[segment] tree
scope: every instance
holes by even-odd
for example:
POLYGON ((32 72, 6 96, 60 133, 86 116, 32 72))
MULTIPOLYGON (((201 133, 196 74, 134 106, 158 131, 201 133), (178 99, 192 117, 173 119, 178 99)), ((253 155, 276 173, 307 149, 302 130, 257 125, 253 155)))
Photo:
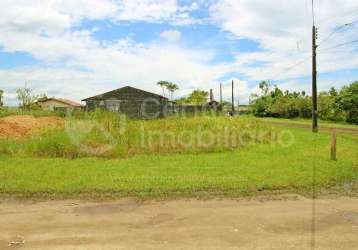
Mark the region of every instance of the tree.
POLYGON ((169 92, 171 100, 172 98, 173 100, 173 95, 175 91, 179 89, 179 87, 175 84, 171 82, 167 81, 160 81, 156 84, 158 85, 162 88, 163 94, 164 97, 165 95, 165 90, 167 90, 169 92))
POLYGON ((312 102, 310 97, 305 95, 307 94, 303 91, 301 93, 301 98, 300 98, 296 100, 296 104, 298 108, 299 112, 299 117, 306 118, 311 118, 312 114, 312 102))
POLYGON ((270 93, 270 87, 269 82, 265 81, 263 81, 259 83, 259 87, 261 91, 261 95, 255 94, 251 95, 251 105, 252 111, 254 115, 260 117, 271 116, 270 109, 271 104, 272 106, 272 101, 276 96, 283 95, 282 91, 280 90, 276 87, 274 91, 270 93))
POLYGON ((260 82, 259 87, 261 89, 262 93, 264 96, 268 95, 270 89, 270 85, 269 82, 265 81, 261 81, 263 82, 260 82))
POLYGON ((205 104, 207 101, 209 94, 209 92, 197 89, 198 90, 195 90, 191 93, 190 93, 188 97, 177 100, 177 103, 182 104, 200 105, 205 104))
POLYGON ((333 87, 331 87, 331 89, 329 91, 330 96, 335 97, 339 96, 338 95, 338 94, 337 90, 333 87))
POLYGON ((325 91, 318 94, 318 115, 320 119, 327 120, 333 120, 334 118, 334 110, 333 108, 335 100, 330 94, 330 93, 325 91))
POLYGON ((4 91, 0 89, 0 107, 4 106, 3 105, 3 97, 4 91))
POLYGON ((35 107, 36 106, 36 102, 40 99, 47 99, 47 98, 46 94, 36 95, 34 95, 32 89, 29 88, 25 86, 25 87, 17 89, 16 91, 18 102, 19 100, 19 106, 24 109, 30 109, 35 107))
POLYGON ((337 105, 340 109, 346 113, 345 120, 350 123, 358 124, 358 81, 354 82, 348 86, 343 87, 339 94, 337 98, 337 105))
POLYGON ((166 87, 167 89, 170 93, 171 100, 173 100, 173 95, 175 91, 179 89, 179 88, 176 84, 169 82, 166 87))
POLYGON ((163 96, 165 96, 165 90, 170 83, 171 82, 165 81, 160 81, 156 84, 158 85, 162 88, 163 96))
POLYGON ((22 108, 30 109, 31 104, 34 100, 32 99, 34 99, 32 95, 32 90, 28 88, 25 85, 25 87, 17 89, 16 91, 18 102, 19 100, 19 106, 22 108))
POLYGON ((269 116, 269 107, 267 99, 267 97, 264 97, 252 96, 253 98, 251 102, 251 105, 252 111, 255 116, 262 117, 269 116))

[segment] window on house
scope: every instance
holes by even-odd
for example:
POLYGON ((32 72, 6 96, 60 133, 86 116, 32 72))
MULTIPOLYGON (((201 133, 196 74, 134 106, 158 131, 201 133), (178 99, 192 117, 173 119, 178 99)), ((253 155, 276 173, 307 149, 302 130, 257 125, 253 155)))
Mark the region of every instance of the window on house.
POLYGON ((113 112, 119 112, 120 110, 120 101, 118 100, 106 100, 105 103, 105 107, 109 110, 113 112))

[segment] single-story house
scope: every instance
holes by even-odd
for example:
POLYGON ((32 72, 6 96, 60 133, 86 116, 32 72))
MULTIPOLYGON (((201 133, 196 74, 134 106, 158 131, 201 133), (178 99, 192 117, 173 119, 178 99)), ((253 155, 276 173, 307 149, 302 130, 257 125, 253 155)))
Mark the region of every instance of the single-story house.
POLYGON ((164 97, 160 95, 132 87, 128 86, 114 90, 98 95, 81 100, 86 103, 86 110, 94 110, 98 108, 107 110, 115 112, 119 112, 125 114, 129 117, 134 118, 140 118, 151 119, 165 116, 167 112, 169 102, 168 98, 164 97))
POLYGON ((64 111, 71 110, 80 109, 84 107, 85 106, 81 104, 67 99, 59 98, 44 98, 42 99, 37 101, 38 104, 42 109, 50 111, 54 111, 59 110, 64 111))

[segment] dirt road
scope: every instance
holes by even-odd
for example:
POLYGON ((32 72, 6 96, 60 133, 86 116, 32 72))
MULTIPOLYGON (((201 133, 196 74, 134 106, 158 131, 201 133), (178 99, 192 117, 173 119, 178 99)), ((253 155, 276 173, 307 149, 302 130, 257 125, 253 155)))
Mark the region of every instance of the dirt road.
MULTIPOLYGON (((155 202, 138 202, 129 199, 112 202, 55 201, 36 203, 27 203, 16 201, 3 201, 0 205, 0 249, 29 249, 44 250, 55 249, 68 250, 87 249, 92 250, 103 249, 107 250, 132 249, 267 249, 310 249, 311 231, 311 200, 299 197, 282 200, 251 201, 225 200, 211 200, 207 201, 187 200, 155 202)), ((340 198, 334 199, 317 200, 316 231, 315 235, 316 241, 315 249, 358 249, 358 198, 340 198)))

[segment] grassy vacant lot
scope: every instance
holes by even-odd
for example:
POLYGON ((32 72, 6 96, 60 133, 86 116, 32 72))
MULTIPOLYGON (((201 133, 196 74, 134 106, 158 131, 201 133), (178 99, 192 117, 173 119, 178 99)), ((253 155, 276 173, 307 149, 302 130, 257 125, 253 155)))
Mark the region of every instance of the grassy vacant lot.
POLYGON ((124 158, 142 154, 185 153, 217 152, 244 146, 249 143, 270 143, 275 134, 271 127, 253 118, 230 118, 221 116, 205 115, 194 117, 173 117, 162 119, 146 121, 138 120, 129 120, 109 112, 97 111, 92 113, 81 113, 78 117, 74 116, 68 117, 63 121, 63 126, 41 131, 27 138, 20 138, 10 137, 0 138, 0 154, 18 157, 57 157, 72 158, 89 157, 124 158))
POLYGON ((354 135, 338 135, 338 162, 329 160, 330 144, 330 135, 326 133, 313 134, 308 130, 304 129, 290 128, 294 141, 291 146, 276 144, 258 144, 245 147, 208 153, 180 153, 156 155, 139 155, 122 159, 80 158, 75 159, 19 157, 0 155, 0 192, 4 195, 15 195, 29 197, 74 197, 123 197, 127 196, 144 197, 195 197, 205 195, 214 195, 235 197, 245 195, 256 194, 263 191, 296 192, 304 193, 310 190, 312 186, 314 165, 316 170, 315 175, 316 186, 318 190, 326 190, 335 187, 349 187, 356 184, 358 180, 358 137, 354 135))

